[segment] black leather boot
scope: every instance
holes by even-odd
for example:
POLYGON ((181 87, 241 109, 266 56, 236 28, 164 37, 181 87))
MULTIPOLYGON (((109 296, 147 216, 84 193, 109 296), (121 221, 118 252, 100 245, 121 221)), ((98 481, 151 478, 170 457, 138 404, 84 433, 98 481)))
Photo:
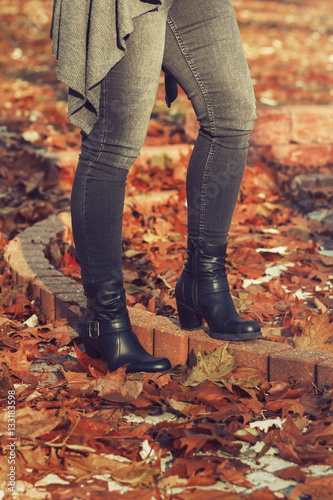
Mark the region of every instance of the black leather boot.
POLYGON ((183 272, 178 281, 175 290, 175 294, 181 328, 187 330, 201 329, 202 320, 205 319, 209 327, 209 334, 213 339, 233 341, 242 341, 261 338, 260 326, 257 322, 245 320, 236 311, 229 289, 226 272, 225 263, 227 244, 221 245, 215 245, 199 242, 195 242, 189 239, 186 259, 183 272))
POLYGON ((156 358, 151 355, 142 347, 131 326, 126 304, 125 293, 121 279, 96 284, 84 285, 84 292, 87 298, 87 311, 82 323, 78 327, 78 331, 84 342, 86 354, 95 359, 101 358, 107 363, 109 370, 113 371, 122 366, 128 364, 126 372, 164 372, 170 370, 171 364, 167 358, 156 358))

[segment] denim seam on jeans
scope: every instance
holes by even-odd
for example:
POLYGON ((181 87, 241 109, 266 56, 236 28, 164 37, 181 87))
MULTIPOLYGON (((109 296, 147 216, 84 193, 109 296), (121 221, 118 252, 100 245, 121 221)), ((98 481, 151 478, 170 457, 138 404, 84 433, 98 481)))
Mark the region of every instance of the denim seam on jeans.
MULTIPOLYGON (((106 127, 105 126, 106 119, 106 115, 107 114, 103 113, 102 119, 103 121, 102 134, 102 139, 100 143, 100 147, 98 151, 94 160, 91 160, 89 164, 85 174, 83 186, 82 207, 82 224, 84 228, 84 238, 87 251, 89 270, 91 281, 92 282, 94 281, 91 263, 93 261, 90 257, 88 237, 88 233, 85 214, 86 213, 84 203, 86 199, 87 179, 90 172, 92 168, 94 161, 98 162, 103 152, 104 146, 104 140, 106 127)), ((102 91, 100 95, 103 95, 104 103, 103 109, 105 109, 106 99, 106 95, 104 90, 105 84, 105 78, 101 84, 102 91)))
MULTIPOLYGON (((214 135, 215 129, 215 123, 214 119, 213 106, 210 104, 207 93, 198 72, 178 31, 170 16, 168 16, 167 21, 178 43, 182 53, 200 89, 206 104, 210 125, 210 130, 211 136, 214 135)), ((215 153, 216 145, 215 147, 216 139, 213 137, 210 148, 204 168, 201 188, 199 222, 198 233, 198 241, 204 241, 204 236, 206 204, 207 199, 206 196, 207 187, 210 170, 210 166, 215 153)))
POLYGON ((210 171, 210 167, 213 156, 214 157, 216 146, 216 139, 213 138, 210 147, 206 162, 204 167, 204 171, 202 180, 202 184, 200 202, 199 226, 199 232, 198 241, 204 241, 205 216, 206 208, 206 203, 207 199, 206 195, 207 189, 208 179, 210 171))
POLYGON ((213 107, 209 101, 208 94, 205 89, 201 79, 200 78, 196 67, 195 67, 186 47, 179 33, 177 28, 169 15, 167 16, 167 22, 177 41, 180 49, 200 89, 207 107, 208 116, 209 116, 210 125, 212 134, 214 134, 215 130, 215 125, 214 118, 213 107))

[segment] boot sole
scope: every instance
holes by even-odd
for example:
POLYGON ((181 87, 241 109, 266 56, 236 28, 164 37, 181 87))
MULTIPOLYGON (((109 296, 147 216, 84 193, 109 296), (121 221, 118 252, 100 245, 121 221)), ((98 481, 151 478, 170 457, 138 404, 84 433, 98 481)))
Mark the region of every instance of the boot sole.
POLYGON ((261 331, 255 332, 250 332, 242 334, 220 333, 214 332, 210 330, 209 332, 209 336, 214 339, 216 340, 231 341, 247 341, 262 338, 262 333, 261 331))

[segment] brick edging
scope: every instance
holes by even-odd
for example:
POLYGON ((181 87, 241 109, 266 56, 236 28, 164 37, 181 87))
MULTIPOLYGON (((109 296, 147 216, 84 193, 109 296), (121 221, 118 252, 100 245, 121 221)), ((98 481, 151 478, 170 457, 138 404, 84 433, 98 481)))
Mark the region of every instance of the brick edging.
MULTIPOLYGON (((16 285, 26 285, 33 299, 39 298, 42 311, 49 321, 66 317, 73 326, 81 320, 85 305, 85 299, 82 286, 55 269, 45 257, 44 250, 50 239, 63 232, 68 224, 68 213, 57 214, 28 228, 8 243, 4 255, 6 263, 11 272, 16 285)), ((248 342, 229 342, 229 350, 236 358, 238 365, 260 369, 266 376, 268 380, 288 380, 290 377, 297 381, 311 382, 320 388, 326 385, 333 385, 333 354, 306 349, 292 348, 291 346, 266 340, 256 340, 248 342)), ((196 356, 199 346, 206 352, 210 352, 223 342, 211 339, 204 331, 188 332, 180 329, 176 320, 154 314, 140 308, 129 308, 133 329, 146 350, 157 356, 167 356, 173 365, 188 363, 192 367, 196 362, 196 356)))

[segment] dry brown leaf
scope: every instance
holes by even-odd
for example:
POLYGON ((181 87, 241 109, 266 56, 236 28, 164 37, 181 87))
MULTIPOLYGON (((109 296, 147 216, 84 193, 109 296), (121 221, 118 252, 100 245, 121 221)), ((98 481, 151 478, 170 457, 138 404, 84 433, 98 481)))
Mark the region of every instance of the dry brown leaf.
POLYGON ((88 379, 87 373, 73 372, 62 369, 63 370, 61 370, 67 382, 68 387, 71 388, 75 388, 79 389, 82 388, 83 384, 86 384, 88 379))
POLYGON ((298 485, 293 489, 290 495, 290 500, 295 500, 299 498, 310 498, 324 500, 330 500, 333 496, 333 474, 329 474, 321 477, 307 477, 304 484, 298 485))
POLYGON ((260 386, 264 382, 265 382, 267 378, 267 374, 256 368, 246 367, 239 367, 229 374, 226 380, 232 384, 241 386, 247 388, 252 388, 260 386))
POLYGON ((304 326, 300 336, 294 337, 294 341, 295 347, 300 348, 318 349, 319 350, 333 352, 333 342, 326 342, 333 337, 333 323, 329 323, 328 310, 320 314, 319 314, 312 310, 309 310, 309 315, 306 323, 304 326))
MULTIPOLYGON (((51 418, 48 411, 44 409, 41 409, 37 411, 28 406, 24 408, 20 408, 16 410, 15 437, 19 438, 32 439, 48 433, 60 424, 64 420, 61 418, 53 417, 51 418)), ((8 425, 8 416, 6 412, 0 413, 0 434, 7 436, 9 436, 8 425)))
POLYGON ((265 407, 274 412, 281 409, 282 411, 282 418, 284 418, 288 412, 292 412, 298 414, 301 418, 304 414, 305 409, 303 406, 299 401, 291 399, 279 399, 281 400, 267 402, 265 407))
POLYGON ((14 384, 12 380, 11 379, 9 370, 7 365, 3 362, 1 365, 0 376, 0 399, 4 398, 5 399, 9 398, 8 397, 8 391, 10 390, 14 391, 14 384))
POLYGON ((96 395, 109 401, 120 403, 131 402, 136 400, 143 390, 143 384, 139 381, 135 381, 129 380, 122 382, 108 378, 96 379, 82 386, 82 393, 86 395, 96 395))
POLYGON ((197 357, 197 365, 192 368, 188 378, 185 382, 181 383, 185 386, 189 386, 194 387, 207 380, 214 382, 219 381, 231 372, 236 368, 235 357, 227 351, 228 343, 222 344, 213 351, 205 355, 200 345, 199 347, 197 357))
POLYGON ((13 373, 16 369, 22 372, 22 369, 29 371, 32 361, 28 361, 27 357, 28 353, 24 343, 20 343, 20 347, 16 352, 12 352, 8 350, 0 350, 0 360, 6 363, 13 373))

